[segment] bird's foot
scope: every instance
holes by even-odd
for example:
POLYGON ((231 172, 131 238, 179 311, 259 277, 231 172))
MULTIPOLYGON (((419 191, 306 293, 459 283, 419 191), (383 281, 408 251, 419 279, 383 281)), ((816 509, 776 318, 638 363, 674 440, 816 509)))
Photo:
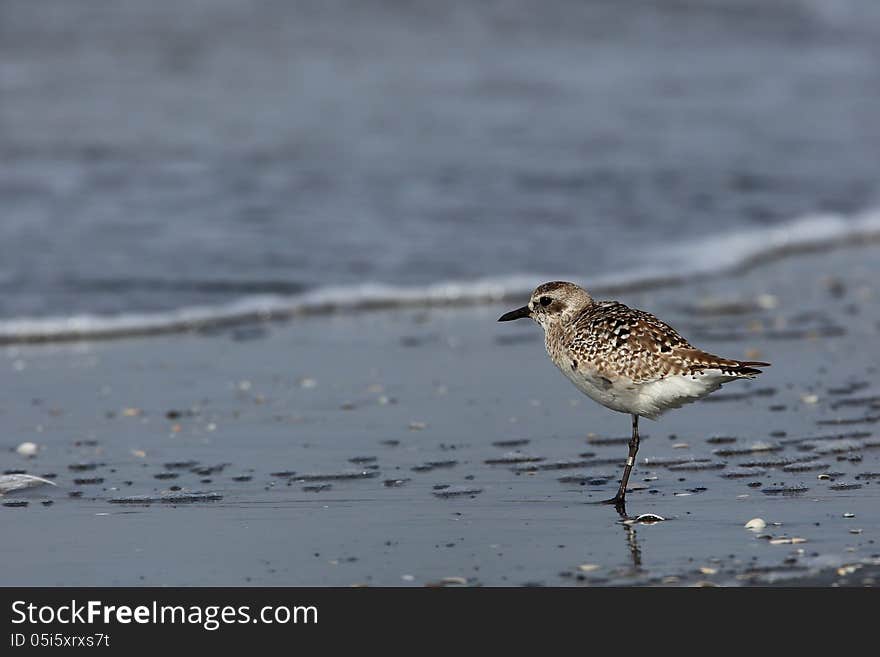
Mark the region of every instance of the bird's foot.
POLYGON ((612 505, 614 506, 616 511, 623 517, 626 517, 625 496, 617 495, 615 497, 610 499, 604 500, 600 502, 601 504, 612 505))

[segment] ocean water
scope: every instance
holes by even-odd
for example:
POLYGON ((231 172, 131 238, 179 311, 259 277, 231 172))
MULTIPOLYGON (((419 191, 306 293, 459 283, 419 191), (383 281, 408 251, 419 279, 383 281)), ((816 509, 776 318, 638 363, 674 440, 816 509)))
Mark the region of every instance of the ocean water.
POLYGON ((346 307, 474 301, 520 292, 547 278, 566 277, 601 287, 727 272, 770 254, 879 236, 880 219, 880 3, 857 0, 498 1, 477 2, 153 0, 149 2, 1 0, 0 5, 0 341, 170 330, 200 323, 346 307))

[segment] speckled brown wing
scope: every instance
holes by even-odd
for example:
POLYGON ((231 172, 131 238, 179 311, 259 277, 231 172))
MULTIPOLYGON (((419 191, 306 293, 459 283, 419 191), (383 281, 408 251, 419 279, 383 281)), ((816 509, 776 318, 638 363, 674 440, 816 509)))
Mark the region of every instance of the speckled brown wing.
POLYGON ((709 369, 718 369, 733 376, 747 376, 759 372, 750 365, 767 365, 763 363, 742 362, 718 357, 695 348, 674 329, 651 314, 613 301, 604 301, 593 304, 571 323, 566 335, 567 349, 582 359, 601 375, 613 378, 624 376, 636 383, 645 383, 672 375, 693 374, 709 369))

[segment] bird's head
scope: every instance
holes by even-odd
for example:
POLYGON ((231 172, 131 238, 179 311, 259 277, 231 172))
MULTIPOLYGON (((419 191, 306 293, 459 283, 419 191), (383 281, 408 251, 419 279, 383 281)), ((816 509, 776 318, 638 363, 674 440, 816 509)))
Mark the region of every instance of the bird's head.
POLYGON ((551 325, 569 320, 593 303, 593 299, 586 290, 572 283, 556 281, 543 284, 537 287, 533 292, 527 305, 502 315, 498 321, 508 321, 524 318, 531 318, 541 325, 545 330, 551 325))

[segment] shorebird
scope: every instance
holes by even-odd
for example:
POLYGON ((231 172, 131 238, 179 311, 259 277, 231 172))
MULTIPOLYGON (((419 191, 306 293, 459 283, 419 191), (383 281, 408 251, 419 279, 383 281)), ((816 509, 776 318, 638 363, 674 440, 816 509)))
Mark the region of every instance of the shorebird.
POLYGON ((587 291, 571 282, 547 282, 534 290, 527 305, 502 315, 498 321, 531 318, 544 328, 546 350, 552 361, 579 390, 600 404, 612 410, 632 415, 632 430, 628 454, 617 494, 605 503, 614 504, 618 512, 625 515, 625 495, 639 446, 638 422, 640 417, 656 419, 666 411, 700 399, 732 380, 754 378, 769 363, 728 359, 705 352, 693 346, 671 327, 650 313, 629 307, 616 301, 596 301, 587 291))

